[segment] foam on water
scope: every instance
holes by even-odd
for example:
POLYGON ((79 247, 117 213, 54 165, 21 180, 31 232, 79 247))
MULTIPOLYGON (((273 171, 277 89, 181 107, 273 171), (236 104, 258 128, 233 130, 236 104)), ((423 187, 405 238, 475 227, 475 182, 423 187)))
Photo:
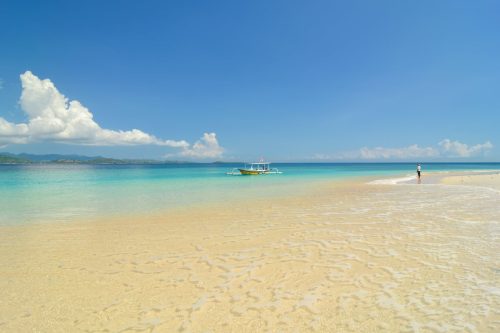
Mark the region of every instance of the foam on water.
POLYGON ((380 185, 392 185, 404 183, 415 180, 415 175, 407 175, 403 177, 387 178, 374 180, 369 182, 369 184, 380 185))

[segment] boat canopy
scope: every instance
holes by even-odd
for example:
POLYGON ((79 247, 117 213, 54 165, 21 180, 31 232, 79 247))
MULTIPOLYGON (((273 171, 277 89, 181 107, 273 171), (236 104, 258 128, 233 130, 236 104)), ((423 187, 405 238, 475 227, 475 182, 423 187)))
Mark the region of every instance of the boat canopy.
POLYGON ((270 163, 266 162, 254 162, 256 163, 252 163, 248 164, 250 165, 249 169, 252 170, 269 170, 270 166, 270 163))

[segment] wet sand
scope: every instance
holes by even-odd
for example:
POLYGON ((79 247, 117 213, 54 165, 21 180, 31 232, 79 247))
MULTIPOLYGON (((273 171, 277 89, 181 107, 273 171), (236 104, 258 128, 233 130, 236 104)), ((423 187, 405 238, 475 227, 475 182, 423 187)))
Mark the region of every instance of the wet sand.
MULTIPOLYGON (((0 332, 40 331, 45 332, 303 332, 499 332, 500 325, 500 194, 484 187, 439 185, 374 185, 362 182, 330 183, 304 194, 267 201, 251 201, 200 207, 168 214, 76 222, 0 227, 0 332)), ((442 180, 446 185, 456 181, 452 176, 442 180)))
POLYGON ((500 190, 500 172, 496 171, 497 172, 485 172, 472 174, 468 173, 447 177, 443 178, 440 183, 451 185, 479 186, 484 187, 500 190))

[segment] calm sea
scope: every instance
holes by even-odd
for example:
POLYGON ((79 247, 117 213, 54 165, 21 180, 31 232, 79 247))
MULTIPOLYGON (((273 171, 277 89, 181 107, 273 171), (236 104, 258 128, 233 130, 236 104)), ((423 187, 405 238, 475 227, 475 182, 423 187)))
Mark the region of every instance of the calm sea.
MULTIPOLYGON (((415 163, 357 163, 349 164, 327 163, 322 164, 302 163, 292 164, 272 164, 284 174, 253 177, 249 176, 227 176, 226 172, 241 164, 122 165, 0 165, 0 225, 6 225, 53 221, 71 221, 76 218, 94 217, 98 216, 152 213, 203 203, 218 203, 247 198, 262 197, 270 198, 295 191, 305 184, 313 184, 318 181, 367 176, 386 177, 413 174, 415 169, 415 163)), ((500 170, 500 163, 423 163, 423 171, 493 170, 500 170)))

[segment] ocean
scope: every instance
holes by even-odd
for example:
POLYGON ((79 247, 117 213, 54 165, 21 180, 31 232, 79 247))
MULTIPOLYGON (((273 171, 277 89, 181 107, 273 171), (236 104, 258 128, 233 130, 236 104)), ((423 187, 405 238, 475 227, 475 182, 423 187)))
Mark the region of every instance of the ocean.
POLYGON ((260 176, 228 176, 225 172, 240 165, 215 164, 149 165, 19 165, 0 166, 0 332, 46 331, 77 332, 99 331, 122 332, 296 332, 500 332, 500 298, 500 164, 423 164, 422 186, 417 183, 414 163, 388 164, 275 164, 284 174, 260 176), (395 179, 409 180, 393 186, 395 179), (452 172, 496 170, 492 172, 452 172))
MULTIPOLYGON (((14 225, 45 222, 70 222, 75 219, 157 213, 201 204, 224 203, 230 204, 234 201, 256 198, 273 198, 300 191, 304 188, 327 181, 362 177, 383 178, 410 175, 415 174, 415 163, 277 163, 271 165, 281 170, 284 174, 259 176, 230 176, 225 173, 233 168, 240 167, 241 164, 215 164, 132 165, 73 165, 51 164, 17 165, 0 165, 0 225, 14 225)), ((500 170, 500 163, 423 163, 423 173, 432 172, 482 170, 500 170)))

